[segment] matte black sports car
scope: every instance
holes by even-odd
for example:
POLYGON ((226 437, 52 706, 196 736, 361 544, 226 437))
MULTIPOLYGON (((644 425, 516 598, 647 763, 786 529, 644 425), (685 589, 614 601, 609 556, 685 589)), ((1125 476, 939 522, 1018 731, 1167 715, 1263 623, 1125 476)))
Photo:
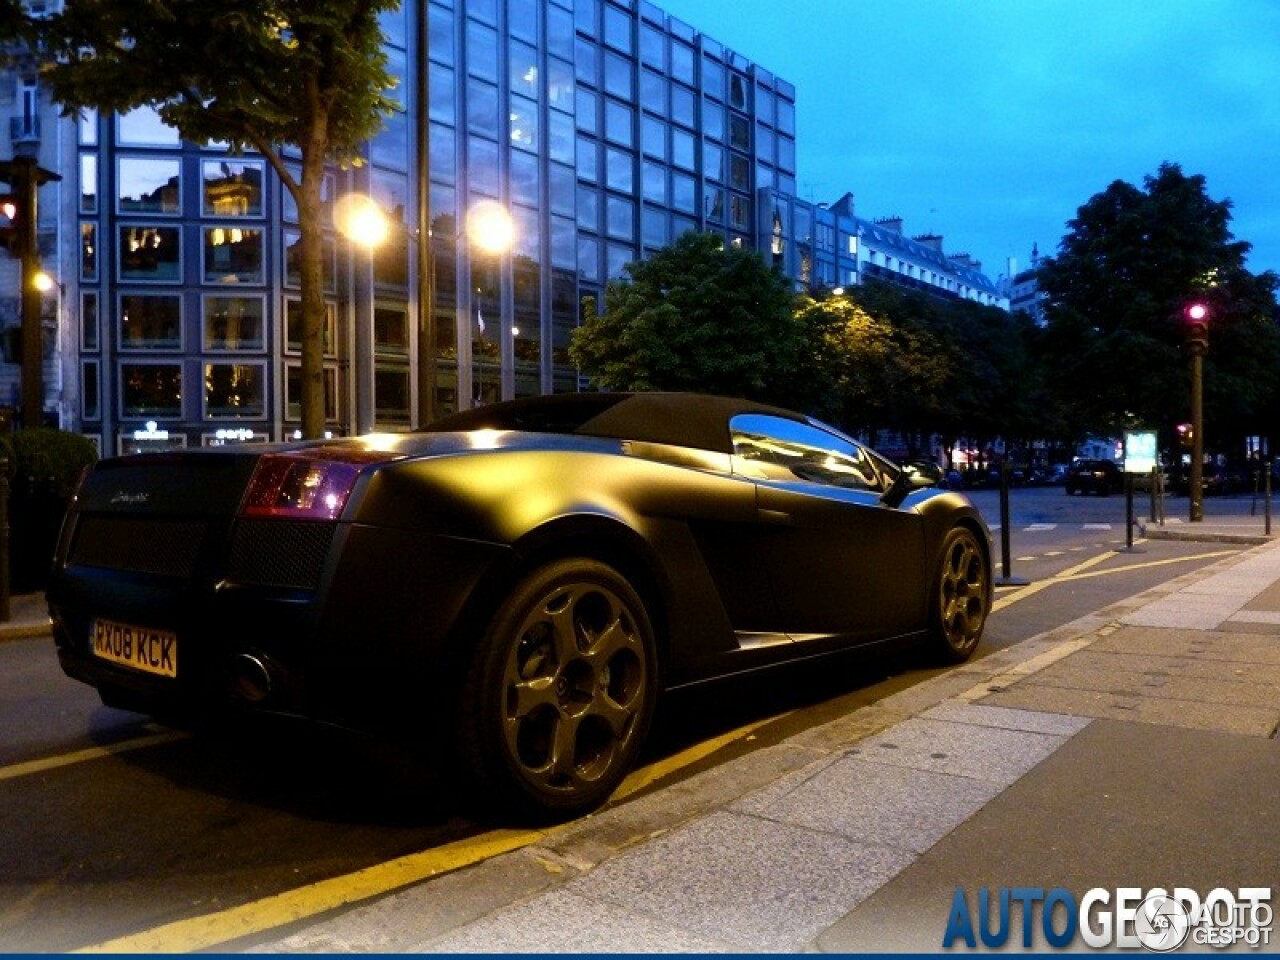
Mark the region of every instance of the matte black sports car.
POLYGON ((751 402, 685 394, 584 394, 520 400, 456 414, 419 433, 137 455, 99 461, 83 479, 65 520, 48 595, 60 663, 67 674, 97 687, 105 704, 156 713, 232 704, 391 733, 448 748, 474 786, 527 811, 566 817, 603 803, 633 763, 662 690, 862 644, 926 640, 944 660, 963 661, 979 641, 991 603, 990 538, 981 516, 963 495, 933 488, 843 434, 799 414, 751 402))

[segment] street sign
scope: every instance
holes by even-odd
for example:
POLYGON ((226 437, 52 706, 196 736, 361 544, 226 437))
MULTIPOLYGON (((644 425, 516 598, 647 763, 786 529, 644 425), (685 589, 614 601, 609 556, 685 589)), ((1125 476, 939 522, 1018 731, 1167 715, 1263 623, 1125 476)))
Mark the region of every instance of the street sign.
POLYGON ((1123 472, 1134 474, 1149 474, 1157 465, 1157 434, 1153 431, 1125 431, 1123 472))

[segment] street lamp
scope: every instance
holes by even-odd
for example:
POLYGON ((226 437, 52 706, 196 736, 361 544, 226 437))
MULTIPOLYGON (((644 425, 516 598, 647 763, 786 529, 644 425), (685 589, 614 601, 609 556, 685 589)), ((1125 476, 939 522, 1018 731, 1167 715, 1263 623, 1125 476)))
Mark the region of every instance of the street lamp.
POLYGON ((1189 481, 1189 522, 1199 522, 1203 521, 1203 499, 1202 476, 1204 446, 1202 406, 1203 378, 1203 357, 1208 351, 1208 323, 1210 312, 1208 307, 1204 302, 1194 301, 1184 308, 1184 338, 1191 356, 1191 438, 1192 448, 1189 481))
MULTIPOLYGON (((424 426, 434 419, 435 363, 434 299, 433 286, 426 277, 434 270, 433 239, 431 233, 405 228, 405 234, 418 242, 418 292, 420 319, 418 330, 418 426, 424 426)), ((481 253, 495 258, 512 248, 516 238, 514 220, 506 207, 496 201, 484 200, 476 203, 466 212, 463 229, 454 234, 450 241, 455 245, 464 238, 481 253)), ((334 225, 353 242, 373 251, 388 239, 395 225, 376 202, 366 194, 352 193, 339 198, 335 204, 334 225)))

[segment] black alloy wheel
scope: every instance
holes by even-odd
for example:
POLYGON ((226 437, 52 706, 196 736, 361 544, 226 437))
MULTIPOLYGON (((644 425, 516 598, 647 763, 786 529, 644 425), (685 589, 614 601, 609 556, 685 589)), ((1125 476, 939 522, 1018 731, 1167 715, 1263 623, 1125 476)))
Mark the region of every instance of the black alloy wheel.
POLYGON ((935 651, 946 663, 962 663, 971 656, 981 637, 991 602, 990 570, 977 535, 970 528, 961 526, 953 529, 948 533, 941 552, 933 596, 931 600, 931 632, 935 651))
POLYGON ((645 606, 633 587, 614 568, 587 558, 553 561, 526 576, 500 606, 474 657, 460 707, 459 743, 464 760, 484 794, 497 794, 501 805, 538 818, 566 819, 596 808, 610 796, 630 769, 651 723, 657 691, 654 634, 645 606))

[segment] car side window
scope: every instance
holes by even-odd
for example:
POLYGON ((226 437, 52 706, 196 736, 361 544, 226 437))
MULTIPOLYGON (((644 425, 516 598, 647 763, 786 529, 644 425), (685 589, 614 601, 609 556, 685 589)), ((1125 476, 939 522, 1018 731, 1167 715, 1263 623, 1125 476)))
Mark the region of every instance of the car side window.
POLYGON ((733 418, 730 424, 734 453, 739 457, 766 467, 765 474, 776 479, 798 479, 823 485, 853 489, 881 490, 882 482, 867 453, 858 444, 807 423, 761 414, 742 414, 733 418))

